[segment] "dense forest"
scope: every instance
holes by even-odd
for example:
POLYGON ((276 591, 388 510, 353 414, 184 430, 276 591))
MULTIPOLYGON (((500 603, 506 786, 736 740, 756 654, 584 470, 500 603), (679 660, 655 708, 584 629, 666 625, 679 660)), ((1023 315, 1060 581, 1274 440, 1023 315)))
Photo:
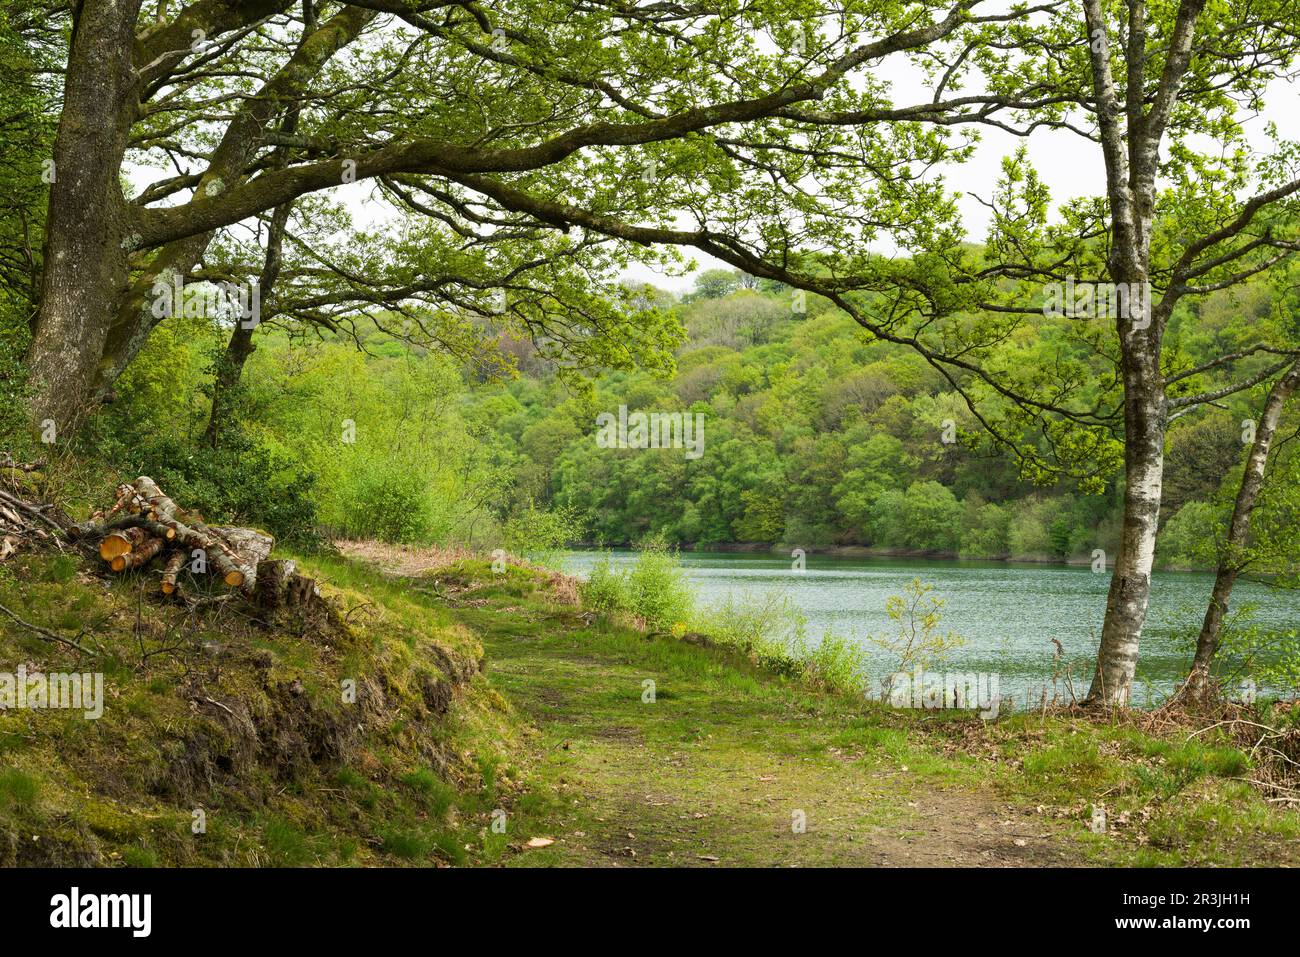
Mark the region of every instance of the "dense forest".
MULTIPOLYGON (((183 315, 161 325, 91 433, 105 460, 160 477, 186 499, 228 520, 262 523, 279 535, 305 542, 325 536, 373 536, 400 544, 632 545, 651 537, 690 548, 747 546, 815 549, 854 546, 985 559, 1092 560, 1118 549, 1120 485, 1116 463, 1085 479, 1026 469, 1023 457, 982 433, 958 392, 915 352, 874 339, 825 300, 813 298, 797 313, 792 290, 724 269, 700 272, 693 291, 679 297, 660 290, 640 290, 668 309, 683 328, 671 371, 618 371, 574 383, 527 342, 501 340, 504 368, 479 376, 437 351, 418 349, 372 325, 353 336, 324 336, 306 343, 268 330, 250 359, 228 422, 210 442, 211 387, 228 332, 221 322, 183 315), (597 441, 597 416, 620 409, 702 414, 705 453, 694 459, 679 449, 604 449, 597 441)), ((1169 432, 1159 563, 1170 568, 1212 567, 1264 392, 1263 385, 1176 420, 1169 432)), ((1216 295, 1174 316, 1167 338, 1191 365, 1238 349, 1264 325, 1286 321, 1287 296, 1259 283, 1216 295)), ((1272 530, 1259 572, 1290 577, 1296 565, 1295 446, 1283 442, 1261 508, 1260 528, 1272 530)), ((1046 315, 1005 345, 1001 361, 1027 369, 1059 362, 1063 341, 1076 360, 1100 368, 1106 360, 1069 341, 1068 321, 1046 315)))

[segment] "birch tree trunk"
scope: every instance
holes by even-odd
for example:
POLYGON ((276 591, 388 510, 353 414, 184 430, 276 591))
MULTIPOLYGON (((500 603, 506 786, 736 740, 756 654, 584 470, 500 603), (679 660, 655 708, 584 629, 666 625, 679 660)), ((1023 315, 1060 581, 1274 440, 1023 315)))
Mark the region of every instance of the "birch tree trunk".
POLYGON ((1206 0, 1180 0, 1164 53, 1157 88, 1150 94, 1145 79, 1155 63, 1146 30, 1147 0, 1131 0, 1123 53, 1125 76, 1122 100, 1115 77, 1101 0, 1083 0, 1099 133, 1105 165, 1111 224, 1109 280, 1128 288, 1128 314, 1117 316, 1124 390, 1125 484, 1122 537, 1111 583, 1093 683, 1088 696, 1090 702, 1124 707, 1130 700, 1142 630, 1146 618, 1159 517, 1168 409, 1160 363, 1164 328, 1181 292, 1170 288, 1156 305, 1150 291, 1151 245, 1160 147, 1189 65, 1195 26, 1206 0), (1141 313, 1132 309, 1136 291, 1141 291, 1141 313))
POLYGON ((1147 337, 1142 335, 1137 343, 1125 346, 1125 476, 1122 536, 1109 591, 1094 680, 1088 699, 1122 707, 1129 703, 1143 625, 1147 614, 1162 491, 1164 441, 1167 422, 1162 378, 1147 337))
POLYGON ((1198 640, 1192 667, 1180 696, 1193 703, 1205 703, 1213 690, 1210 673, 1221 639, 1222 628, 1235 582, 1245 564, 1244 553, 1249 537, 1251 516, 1264 482, 1269 453, 1286 403, 1300 385, 1300 362, 1296 362, 1273 387, 1266 401, 1235 501, 1227 536, 1219 558, 1215 581, 1198 640))

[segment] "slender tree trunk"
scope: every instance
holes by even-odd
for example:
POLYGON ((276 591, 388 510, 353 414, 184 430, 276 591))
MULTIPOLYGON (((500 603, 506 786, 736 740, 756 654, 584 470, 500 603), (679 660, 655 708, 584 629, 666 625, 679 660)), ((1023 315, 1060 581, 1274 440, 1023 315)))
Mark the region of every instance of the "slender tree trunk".
POLYGON ((1180 696, 1191 703, 1200 704, 1208 700, 1213 690, 1210 672, 1220 643, 1222 628, 1236 580, 1245 563, 1243 556, 1249 537, 1251 516, 1263 484, 1270 450, 1286 403, 1300 385, 1300 362, 1296 362, 1277 382, 1269 393, 1237 494, 1226 540, 1220 554, 1215 581, 1198 640, 1192 668, 1180 696))
POLYGON ((235 394, 240 382, 244 365, 255 349, 252 341, 254 329, 239 322, 232 332, 226 348, 218 364, 214 380, 210 414, 203 441, 214 450, 220 445, 220 436, 226 428, 234 405, 235 394))
POLYGON ((1129 703, 1141 636, 1147 612, 1162 490, 1164 440, 1167 422, 1163 381, 1150 336, 1134 332, 1132 341, 1124 346, 1125 408, 1125 477, 1122 538, 1111 582, 1094 680, 1088 697, 1091 701, 1122 706, 1129 703))
MULTIPOLYGON (((205 441, 213 450, 217 447, 247 360, 254 351, 253 334, 258 322, 236 322, 224 354, 219 362, 214 380, 212 401, 209 419, 205 434, 205 441)), ((268 304, 281 270, 283 239, 293 203, 285 203, 275 208, 269 225, 266 254, 259 278, 260 299, 264 307, 268 304)), ((289 134, 296 132, 299 116, 298 108, 292 108, 281 125, 282 132, 289 134)), ((314 15, 310 2, 304 2, 304 11, 310 30, 314 15)), ((287 150, 278 151, 277 164, 282 166, 287 158, 287 150)))
POLYGON ((128 279, 129 230, 128 215, 118 178, 134 108, 136 79, 131 69, 131 51, 140 0, 83 0, 74 25, 64 89, 64 104, 54 148, 54 174, 48 209, 40 308, 28 357, 33 418, 39 423, 51 420, 62 435, 83 415, 114 313, 128 279))

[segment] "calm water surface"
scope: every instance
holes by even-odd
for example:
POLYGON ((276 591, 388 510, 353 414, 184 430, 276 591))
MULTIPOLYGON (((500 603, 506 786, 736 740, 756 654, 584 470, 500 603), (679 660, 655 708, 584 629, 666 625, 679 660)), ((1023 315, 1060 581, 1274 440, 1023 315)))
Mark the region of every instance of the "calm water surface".
MULTIPOLYGON (((791 560, 778 555, 682 552, 682 563, 701 603, 708 606, 729 595, 785 594, 808 618, 808 638, 816 640, 829 629, 847 637, 895 634, 896 627, 885 614, 885 602, 916 577, 934 586, 934 593, 947 600, 940 632, 954 631, 967 643, 950 654, 945 669, 997 673, 1003 695, 1037 702, 1044 685, 1051 689, 1055 637, 1074 666, 1075 692, 1082 697, 1090 680, 1111 574, 1094 574, 1089 568, 989 562, 876 558, 856 559, 808 556, 803 573, 793 573, 791 560)), ((1144 704, 1168 691, 1185 673, 1191 648, 1171 638, 1177 625, 1201 619, 1214 577, 1207 573, 1157 572, 1153 578, 1151 609, 1143 636, 1135 703, 1144 704)), ((1300 595, 1242 581, 1235 590, 1233 604, 1255 603, 1259 624, 1293 628, 1300 619, 1300 595)), ((567 572, 585 575, 599 556, 594 552, 570 552, 561 563, 567 572)), ((884 653, 874 653, 872 674, 893 671, 893 664, 884 653)), ((630 565, 636 558, 632 551, 614 551, 614 563, 630 565)), ((1062 695, 1068 694, 1063 680, 1057 685, 1062 695)))

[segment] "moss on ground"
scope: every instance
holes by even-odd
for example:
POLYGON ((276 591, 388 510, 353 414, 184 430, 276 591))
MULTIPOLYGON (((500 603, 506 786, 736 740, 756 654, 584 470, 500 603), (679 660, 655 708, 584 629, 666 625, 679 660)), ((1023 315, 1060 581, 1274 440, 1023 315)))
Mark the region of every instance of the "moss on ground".
POLYGON ((26 554, 0 571, 0 602, 24 620, 100 645, 105 653, 94 660, 37 638, 7 618, 0 625, 0 671, 104 672, 104 715, 88 721, 79 710, 0 710, 0 864, 181 865, 332 865, 474 863, 498 859, 500 848, 483 826, 501 793, 515 787, 523 726, 481 673, 482 645, 447 613, 407 597, 377 574, 356 568, 332 582, 329 563, 303 562, 333 610, 261 622, 232 600, 189 609, 156 600, 156 574, 106 580, 84 572, 67 556, 26 554))

